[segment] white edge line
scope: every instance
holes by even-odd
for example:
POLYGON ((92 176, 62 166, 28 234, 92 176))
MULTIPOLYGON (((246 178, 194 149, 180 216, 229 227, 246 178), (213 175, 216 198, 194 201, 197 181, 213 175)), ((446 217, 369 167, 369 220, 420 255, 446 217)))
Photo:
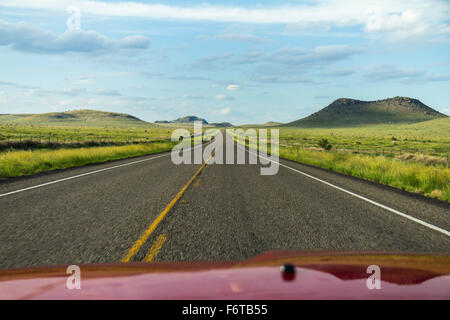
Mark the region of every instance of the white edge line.
POLYGON ((262 156, 256 153, 250 151, 245 148, 248 153, 252 153, 268 161, 276 163, 281 166, 301 174, 315 180, 346 193, 379 207, 405 218, 436 231, 441 233, 447 236, 450 236, 450 232, 446 230, 411 216, 399 211, 367 198, 347 190, 340 187, 318 178, 293 168, 271 159, 262 156))
MULTIPOLYGON (((123 164, 96 170, 81 174, 60 179, 41 184, 21 189, 9 192, 2 194, 0 194, 0 198, 3 197, 14 194, 34 189, 54 184, 82 177, 114 169, 131 165, 140 163, 167 156, 171 155, 170 151, 167 152, 169 153, 141 160, 131 162, 123 164)), ((203 146, 203 144, 200 146, 195 146, 189 149, 194 149, 203 146)), ((126 159, 119 159, 121 160, 127 160, 126 159)), ((150 156, 152 155, 147 155, 150 156)), ((101 163, 96 163, 99 164, 101 163)), ((72 167, 75 168, 77 167, 72 167)))

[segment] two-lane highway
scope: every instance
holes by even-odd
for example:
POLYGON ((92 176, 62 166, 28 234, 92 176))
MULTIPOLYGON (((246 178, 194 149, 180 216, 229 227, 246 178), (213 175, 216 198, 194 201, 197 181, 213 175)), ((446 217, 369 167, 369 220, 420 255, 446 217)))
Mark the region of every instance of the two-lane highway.
POLYGON ((0 268, 8 268, 43 265, 129 261, 223 261, 247 259, 273 249, 364 251, 386 251, 450 253, 450 212, 448 203, 429 200, 368 182, 285 160, 280 160, 279 172, 272 176, 260 176, 259 165, 192 164, 173 165, 169 153, 61 171, 33 177, 10 180, 0 183, 0 268))

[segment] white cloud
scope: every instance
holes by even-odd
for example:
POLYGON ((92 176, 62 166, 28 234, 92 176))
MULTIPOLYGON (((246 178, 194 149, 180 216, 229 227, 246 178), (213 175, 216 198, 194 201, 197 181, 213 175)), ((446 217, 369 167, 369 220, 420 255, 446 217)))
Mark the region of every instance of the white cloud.
POLYGON ((22 23, 11 23, 0 20, 0 45, 9 46, 13 49, 19 51, 48 54, 56 54, 73 52, 82 53, 106 53, 123 49, 134 49, 136 50, 148 48, 150 42, 147 38, 139 36, 130 36, 118 41, 111 39, 94 31, 74 30, 67 31, 59 35, 49 31, 43 30, 33 26, 22 23))
POLYGON ((218 113, 222 115, 226 115, 230 113, 231 109, 230 107, 226 107, 224 108, 219 110, 218 113))
POLYGON ((422 70, 411 68, 401 68, 391 65, 375 65, 369 67, 364 74, 366 78, 373 81, 396 80, 401 80, 421 82, 428 81, 450 81, 450 77, 437 74, 433 74, 422 70))
POLYGON ((345 45, 329 45, 325 46, 318 46, 314 49, 296 48, 282 48, 272 53, 267 53, 267 54, 256 52, 252 52, 245 54, 234 61, 237 64, 250 64, 260 62, 268 62, 284 64, 292 66, 295 65, 300 65, 306 67, 311 67, 315 65, 328 63, 347 59, 353 56, 365 52, 361 49, 352 47, 345 45))
POLYGON ((79 6, 82 14, 105 16, 128 17, 139 17, 153 19, 178 20, 191 20, 222 22, 232 22, 274 24, 293 24, 289 27, 294 31, 317 30, 325 31, 333 27, 343 27, 362 26, 364 31, 370 33, 380 33, 386 35, 389 40, 400 39, 410 40, 415 37, 431 36, 438 39, 448 39, 450 32, 448 17, 450 13, 450 2, 442 0, 432 0, 428 1, 414 0, 358 0, 320 0, 310 1, 303 5, 259 6, 252 7, 248 6, 216 5, 204 4, 192 6, 178 6, 158 4, 148 4, 140 2, 105 2, 101 1, 45 0, 41 1, 29 0, 3 0, 0 6, 9 7, 35 9, 41 9, 64 12, 69 5, 79 6), (409 37, 405 39, 408 31, 409 37))
POLYGON ((224 53, 222 54, 206 56, 196 60, 193 64, 193 67, 197 68, 206 69, 212 69, 217 68, 221 66, 230 58, 234 55, 231 53, 224 53))
POLYGON ((234 100, 234 98, 233 97, 222 94, 217 94, 215 97, 216 100, 234 100))
POLYGON ((227 86, 226 89, 226 90, 231 91, 235 91, 241 88, 241 86, 236 84, 231 84, 227 86))
POLYGON ((204 99, 204 96, 195 94, 184 94, 182 97, 182 98, 187 99, 193 99, 200 100, 204 99))
POLYGON ((217 94, 215 97, 215 99, 219 100, 223 100, 226 99, 226 95, 222 94, 217 94))

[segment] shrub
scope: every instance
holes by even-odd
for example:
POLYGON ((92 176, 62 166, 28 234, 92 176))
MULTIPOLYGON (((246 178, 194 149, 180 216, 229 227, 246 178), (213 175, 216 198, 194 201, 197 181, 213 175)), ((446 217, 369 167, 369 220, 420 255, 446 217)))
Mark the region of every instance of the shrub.
POLYGON ((325 150, 329 151, 332 147, 332 145, 327 141, 329 140, 324 138, 318 141, 320 142, 318 143, 319 147, 323 148, 325 150))

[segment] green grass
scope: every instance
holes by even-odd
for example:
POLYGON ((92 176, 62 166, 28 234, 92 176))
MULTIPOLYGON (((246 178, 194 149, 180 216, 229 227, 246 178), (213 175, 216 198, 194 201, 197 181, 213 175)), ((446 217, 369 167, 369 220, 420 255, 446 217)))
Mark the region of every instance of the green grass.
POLYGON ((446 158, 450 151, 450 118, 444 118, 414 124, 390 125, 374 125, 362 127, 342 128, 280 128, 280 145, 285 147, 316 148, 320 139, 327 138, 332 145, 334 150, 367 154, 382 155, 395 157, 405 153, 417 153, 446 158))
MULTIPOLYGON (((117 146, 70 148, 62 148, 55 150, 49 149, 27 150, 12 150, 0 153, 0 179, 34 174, 59 169, 82 166, 90 164, 105 162, 113 160, 122 159, 138 156, 151 154, 170 150, 181 143, 177 141, 173 142, 169 140, 164 141, 117 146)), ((190 139, 190 145, 194 145, 203 143, 203 136, 197 136, 190 139)), ((204 138, 214 136, 218 130, 216 129, 204 138)), ((167 139, 171 136, 163 136, 167 139)))
POLYGON ((337 129, 315 128, 310 129, 298 128, 280 128, 279 156, 284 158, 354 176, 446 201, 450 201, 450 170, 447 166, 447 156, 450 152, 450 119, 446 118, 409 125, 380 125, 355 128, 341 128, 337 129), (318 146, 320 139, 328 139, 332 146, 331 151, 325 151, 318 146))
POLYGON ((11 151, 0 153, 0 179, 34 174, 42 172, 68 168, 109 161, 156 153, 170 150, 176 143, 168 142, 163 143, 158 143, 118 146, 69 149, 47 150, 11 151))
POLYGON ((96 142, 128 143, 137 142, 159 142, 170 139, 173 128, 163 127, 131 127, 127 128, 119 127, 94 127, 72 126, 55 126, 33 125, 24 125, 12 123, 0 123, 0 143, 24 141, 29 140, 45 143, 63 143, 71 144, 95 141, 96 142))
POLYGON ((336 152, 316 151, 284 147, 280 149, 280 157, 332 170, 338 172, 377 182, 401 189, 417 193, 447 201, 450 201, 450 169, 443 167, 428 166, 418 162, 403 161, 393 158, 378 156, 357 155, 336 152))

